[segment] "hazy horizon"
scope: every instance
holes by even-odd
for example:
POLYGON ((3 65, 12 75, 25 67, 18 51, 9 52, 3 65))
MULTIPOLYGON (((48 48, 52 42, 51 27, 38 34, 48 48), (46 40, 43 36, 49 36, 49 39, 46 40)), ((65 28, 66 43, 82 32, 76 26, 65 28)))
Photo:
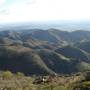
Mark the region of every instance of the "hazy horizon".
POLYGON ((7 23, 1 23, 0 26, 0 31, 5 30, 25 30, 36 29, 40 29, 44 30, 51 29, 51 28, 58 29, 64 31, 68 31, 83 30, 88 31, 89 30, 90 32, 90 21, 63 21, 59 20, 61 21, 57 20, 59 21, 51 21, 37 22, 21 22, 7 23))

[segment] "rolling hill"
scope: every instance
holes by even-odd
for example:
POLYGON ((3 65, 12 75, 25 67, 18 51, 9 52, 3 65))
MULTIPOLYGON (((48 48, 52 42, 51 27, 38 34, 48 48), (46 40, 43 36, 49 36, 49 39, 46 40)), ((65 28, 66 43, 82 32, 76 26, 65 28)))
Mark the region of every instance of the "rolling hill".
POLYGON ((82 30, 70 32, 58 30, 56 29, 43 30, 37 29, 34 29, 32 30, 9 31, 0 31, 0 70, 10 70, 13 72, 22 72, 28 75, 33 74, 40 75, 53 74, 68 73, 72 73, 81 71, 90 70, 90 47, 89 49, 90 44, 89 39, 90 41, 90 32, 88 31, 82 31, 82 30))

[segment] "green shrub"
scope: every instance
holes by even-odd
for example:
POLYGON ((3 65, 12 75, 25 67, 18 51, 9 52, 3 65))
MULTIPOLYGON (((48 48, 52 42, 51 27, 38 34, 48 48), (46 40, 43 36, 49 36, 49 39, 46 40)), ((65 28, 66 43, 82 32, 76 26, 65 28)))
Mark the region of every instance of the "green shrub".
POLYGON ((25 76, 24 73, 18 72, 17 71, 16 75, 22 77, 20 76, 25 76))
POLYGON ((2 78, 5 79, 10 79, 13 75, 13 73, 9 71, 6 71, 2 73, 2 78))

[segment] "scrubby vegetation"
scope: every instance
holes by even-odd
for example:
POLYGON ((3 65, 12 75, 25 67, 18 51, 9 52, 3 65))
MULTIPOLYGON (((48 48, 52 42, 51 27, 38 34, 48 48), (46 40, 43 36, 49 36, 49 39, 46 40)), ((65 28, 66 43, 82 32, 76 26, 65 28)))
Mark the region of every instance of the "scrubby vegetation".
POLYGON ((55 75, 39 76, 34 76, 36 75, 30 76, 26 76, 22 73, 21 72, 13 73, 9 71, 3 71, 5 72, 1 72, 0 75, 0 90, 89 90, 90 88, 90 74, 89 70, 88 72, 80 72, 75 74, 67 75, 55 75))

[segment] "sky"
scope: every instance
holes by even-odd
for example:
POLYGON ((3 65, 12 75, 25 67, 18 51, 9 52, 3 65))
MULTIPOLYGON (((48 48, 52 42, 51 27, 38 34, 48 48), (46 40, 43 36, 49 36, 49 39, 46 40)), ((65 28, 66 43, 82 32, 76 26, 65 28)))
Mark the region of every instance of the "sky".
POLYGON ((36 21, 42 21, 59 20, 90 20, 90 0, 0 0, 0 23, 15 22, 19 22, 36 21))

